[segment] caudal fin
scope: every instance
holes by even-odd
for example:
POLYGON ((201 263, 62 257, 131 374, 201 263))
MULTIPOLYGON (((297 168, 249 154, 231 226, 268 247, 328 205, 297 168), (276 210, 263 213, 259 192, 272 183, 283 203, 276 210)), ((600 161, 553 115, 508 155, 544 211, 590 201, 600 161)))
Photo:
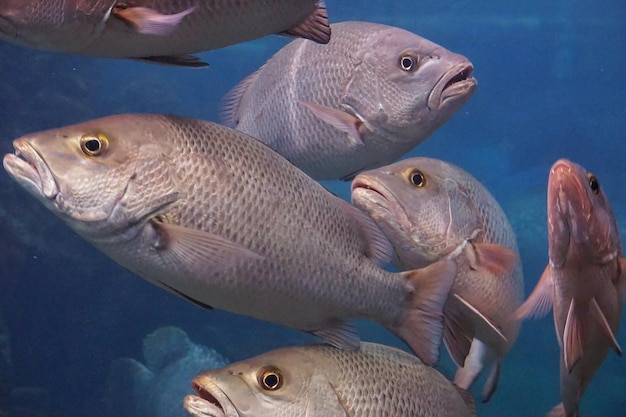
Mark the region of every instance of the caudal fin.
POLYGON ((439 351, 442 339, 444 321, 443 308, 454 281, 457 269, 455 261, 442 260, 421 269, 401 273, 405 277, 410 288, 410 296, 400 321, 390 329, 399 337, 406 342, 416 355, 427 365, 434 366, 438 363, 439 351))

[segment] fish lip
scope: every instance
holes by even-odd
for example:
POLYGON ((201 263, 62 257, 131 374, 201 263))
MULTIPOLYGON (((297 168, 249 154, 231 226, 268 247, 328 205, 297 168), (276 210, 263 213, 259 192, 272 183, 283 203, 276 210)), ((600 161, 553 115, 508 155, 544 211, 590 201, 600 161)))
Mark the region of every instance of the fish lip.
POLYGON ((31 192, 42 195, 48 199, 52 200, 58 195, 59 189, 51 170, 36 149, 26 141, 21 139, 16 139, 13 144, 16 153, 4 155, 3 163, 5 170, 18 182, 31 192))
MULTIPOLYGON (((368 176, 364 174, 359 174, 354 179, 351 185, 351 190, 352 202, 358 207, 374 218, 373 214, 361 207, 354 199, 355 194, 364 200, 391 213, 394 223, 403 230, 410 228, 410 222, 406 214, 397 202, 397 199, 394 194, 389 188, 385 186, 384 182, 368 176)), ((381 222, 377 220, 376 221, 384 231, 386 221, 381 222)), ((391 175, 389 172, 385 174, 391 175)))
POLYGON ((477 80, 470 75, 473 73, 473 65, 469 62, 463 62, 454 65, 442 75, 433 88, 428 98, 428 106, 429 110, 433 110, 441 108, 445 104, 452 99, 466 97, 466 101, 471 96, 477 85, 477 80))
POLYGON ((194 415, 210 417, 239 417, 239 414, 232 402, 228 397, 210 378, 203 375, 198 375, 192 382, 192 387, 198 396, 186 396, 184 403, 184 407, 194 415), (198 413, 193 413, 194 410, 198 413))

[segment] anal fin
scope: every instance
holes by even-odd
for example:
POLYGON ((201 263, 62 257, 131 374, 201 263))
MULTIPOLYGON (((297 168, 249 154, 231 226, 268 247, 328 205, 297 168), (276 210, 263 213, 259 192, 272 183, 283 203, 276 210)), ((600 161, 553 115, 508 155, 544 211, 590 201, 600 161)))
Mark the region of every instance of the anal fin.
POLYGON ((360 347, 360 339, 356 325, 343 321, 341 321, 334 325, 309 332, 321 338, 329 344, 338 348, 348 350, 358 350, 360 347))
POLYGON ((331 34, 331 30, 328 19, 328 15, 326 7, 323 1, 319 0, 316 4, 315 10, 302 22, 296 26, 280 33, 283 35, 307 39, 323 44, 327 44, 330 40, 331 34))
POLYGON ((180 55, 178 56, 152 56, 136 58, 132 58, 138 61, 154 64, 160 65, 181 67, 188 68, 204 68, 209 66, 209 64, 192 55, 180 55))

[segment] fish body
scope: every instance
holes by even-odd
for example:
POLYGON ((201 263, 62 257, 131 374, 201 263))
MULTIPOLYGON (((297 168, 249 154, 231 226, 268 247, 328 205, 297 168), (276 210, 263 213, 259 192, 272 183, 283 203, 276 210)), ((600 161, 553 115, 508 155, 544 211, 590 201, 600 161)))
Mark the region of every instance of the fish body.
POLYGON ((549 174, 547 200, 549 262, 539 282, 529 297, 516 313, 516 317, 543 316, 553 308, 555 328, 560 349, 560 378, 562 402, 549 413, 551 417, 578 417, 578 404, 588 384, 609 351, 614 348, 620 355, 622 351, 615 338, 620 324, 626 284, 626 262, 623 257, 619 231, 611 206, 597 177, 576 163, 562 159, 554 163, 549 174))
POLYGON ((483 399, 487 400, 495 390, 501 359, 512 346, 519 332, 519 323, 510 321, 510 316, 523 301, 523 277, 515 235, 502 209, 486 188, 474 177, 457 166, 440 160, 427 158, 409 158, 381 168, 363 172, 354 179, 352 185, 352 202, 371 216, 381 228, 395 248, 394 264, 400 269, 421 268, 443 259, 456 259, 457 273, 444 313, 446 318, 444 341, 452 357, 459 366, 455 381, 460 387, 468 389, 486 365, 494 364, 483 393, 483 399))
POLYGON ((450 260, 422 270, 399 274, 388 272, 379 267, 390 261, 391 247, 379 228, 364 214, 344 200, 339 199, 271 149, 247 135, 213 123, 162 115, 118 115, 23 137, 14 141, 16 153, 4 156, 4 167, 14 179, 72 227, 76 232, 115 261, 149 281, 203 307, 214 307, 311 332, 335 345, 353 349, 359 346, 358 332, 346 322, 350 317, 377 321, 406 341, 426 363, 437 362, 443 319, 441 311, 457 267, 450 260))
POLYGON ((4 0, 0 6, 0 39, 17 44, 40 49, 91 56, 114 58, 137 58, 162 63, 197 66, 203 64, 186 55, 219 48, 276 33, 282 33, 309 38, 323 43, 328 42, 330 34, 325 5, 317 0, 271 0, 262 2, 254 0, 235 1, 231 0, 132 0, 128 1, 108 0, 86 1, 82 0, 54 1, 30 0, 4 0))
POLYGON ((333 34, 331 41, 322 47, 309 42, 292 41, 266 62, 261 68, 238 84, 224 99, 222 121, 227 125, 259 139, 281 154, 312 177, 319 180, 352 178, 359 171, 384 165, 392 162, 423 141, 454 114, 473 95, 477 81, 471 77, 473 66, 466 58, 406 30, 385 25, 365 22, 342 22, 331 25, 333 34))
POLYGON ((344 351, 321 345, 313 345, 283 348, 215 370, 210 370, 199 375, 191 383, 197 395, 185 397, 184 406, 193 417, 284 417, 324 416, 329 417, 384 417, 388 416, 405 417, 463 417, 476 416, 473 401, 466 393, 456 387, 436 370, 423 364, 414 356, 393 347, 364 342, 358 351, 344 351))

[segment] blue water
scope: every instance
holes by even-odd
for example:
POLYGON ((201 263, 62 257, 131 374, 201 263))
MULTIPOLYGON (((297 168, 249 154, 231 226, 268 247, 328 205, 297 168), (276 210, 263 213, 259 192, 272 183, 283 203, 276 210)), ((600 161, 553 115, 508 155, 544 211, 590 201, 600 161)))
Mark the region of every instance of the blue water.
MULTIPOLYGON (((367 20, 403 27, 468 57, 473 62, 479 85, 474 97, 446 124, 409 155, 433 156, 458 164, 479 178, 502 205, 517 233, 529 294, 547 263, 545 189, 549 167, 557 158, 568 157, 597 174, 615 210, 624 240, 626 233, 626 104, 626 4, 623 0, 498 2, 490 1, 326 1, 332 21, 367 20)), ((0 177, 0 312, 10 331, 13 366, 5 387, 35 386, 48 390, 48 416, 79 417, 107 417, 106 382, 111 361, 121 357, 142 358, 142 339, 161 325, 175 325, 185 330, 194 342, 213 348, 231 360, 241 360, 280 346, 315 340, 298 332, 218 311, 204 311, 133 276, 93 249, 1 172, 0 177)), ((42 52, 0 44, 0 153, 12 152, 11 140, 23 134, 116 113, 135 112, 164 112, 217 121, 218 104, 222 95, 276 52, 288 39, 275 36, 200 55, 212 66, 202 71, 153 66, 131 61, 93 59, 42 52)), ((551 318, 525 323, 515 346, 505 360, 498 390, 490 403, 478 405, 478 416, 542 416, 559 401, 558 374, 558 350, 551 318)), ((626 414, 626 360, 611 352, 594 378, 581 403, 582 416, 622 416, 626 414)), ((363 339, 402 346, 399 341, 376 325, 361 323, 363 339)), ((347 183, 328 183, 334 192, 348 198, 347 183)), ((444 359, 441 370, 449 376, 454 368, 444 359)), ((7 400, 0 380, 0 411, 7 400)), ((617 339, 626 348, 626 333, 623 328, 617 339)))

